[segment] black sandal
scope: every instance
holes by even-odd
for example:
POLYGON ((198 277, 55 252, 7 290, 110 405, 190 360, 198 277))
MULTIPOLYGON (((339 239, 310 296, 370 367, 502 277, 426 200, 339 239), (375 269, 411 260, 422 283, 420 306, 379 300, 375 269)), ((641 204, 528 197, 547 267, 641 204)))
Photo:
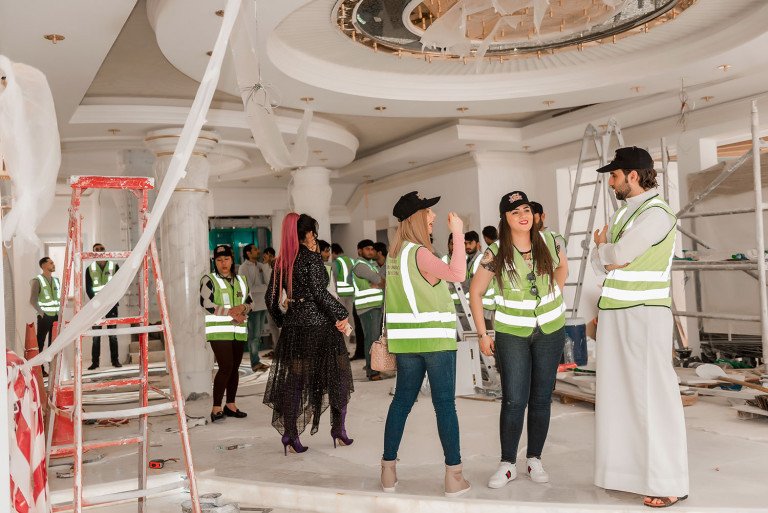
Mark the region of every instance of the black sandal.
POLYGON ((651 503, 646 503, 644 500, 643 504, 648 507, 655 508, 666 508, 674 505, 688 498, 688 495, 684 495, 686 496, 678 497, 673 500, 668 497, 660 497, 648 496, 651 503), (651 504, 654 500, 661 501, 663 505, 655 505, 651 504))

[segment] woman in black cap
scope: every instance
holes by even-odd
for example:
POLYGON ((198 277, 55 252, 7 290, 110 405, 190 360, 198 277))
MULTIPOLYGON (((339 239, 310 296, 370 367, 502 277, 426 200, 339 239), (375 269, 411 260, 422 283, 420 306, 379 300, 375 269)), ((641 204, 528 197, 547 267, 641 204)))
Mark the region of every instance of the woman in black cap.
POLYGON ((299 439, 307 424, 311 423, 311 434, 317 432, 321 414, 330 404, 331 410, 331 431, 334 447, 351 445, 353 441, 347 434, 345 427, 347 407, 353 388, 352 375, 348 354, 342 334, 349 331, 348 313, 345 307, 328 292, 329 276, 318 250, 317 221, 306 214, 289 213, 283 221, 281 244, 265 296, 267 307, 276 324, 282 328, 276 348, 264 396, 264 403, 273 408, 272 426, 282 435, 283 452, 303 453, 308 449, 299 439))
POLYGON ((396 464, 399 447, 407 418, 420 390, 425 374, 429 380, 439 435, 445 459, 445 493, 446 497, 456 497, 470 491, 470 483, 463 478, 460 450, 459 425, 455 407, 456 356, 456 312, 446 281, 459 282, 464 279, 466 271, 463 224, 460 218, 453 212, 448 214, 448 225, 453 237, 454 249, 449 263, 445 263, 433 254, 430 237, 436 215, 430 209, 440 198, 421 199, 415 191, 401 197, 394 207, 393 214, 399 221, 398 229, 392 241, 387 261, 387 283, 385 295, 385 313, 389 351, 397 355, 397 377, 396 390, 387 415, 384 437, 384 449, 381 464, 381 484, 384 492, 394 492, 397 483, 396 464))
POLYGON ((489 246, 470 285, 470 306, 474 319, 483 319, 482 297, 492 280, 496 280, 495 343, 488 334, 484 322, 475 322, 482 353, 489 356, 494 354, 499 365, 503 396, 500 421, 501 460, 498 468, 487 483, 490 488, 501 488, 516 477, 516 457, 527 406, 527 473, 534 482, 545 483, 549 478, 540 460, 550 421, 551 397, 557 370, 565 342, 565 308, 562 291, 568 272, 566 254, 551 232, 540 232, 534 220, 530 202, 523 191, 514 191, 503 196, 500 202, 499 240, 489 246))
POLYGON ((233 267, 233 255, 231 247, 227 245, 218 245, 214 250, 215 271, 202 277, 200 287, 200 305, 206 311, 205 322, 206 338, 213 350, 218 367, 214 380, 213 393, 213 405, 211 413, 211 422, 222 420, 225 416, 244 418, 246 414, 238 409, 235 403, 236 394, 239 382, 239 369, 247 339, 247 316, 251 309, 252 300, 248 292, 247 280, 235 274, 233 267), (226 389, 226 406, 220 406, 226 389))

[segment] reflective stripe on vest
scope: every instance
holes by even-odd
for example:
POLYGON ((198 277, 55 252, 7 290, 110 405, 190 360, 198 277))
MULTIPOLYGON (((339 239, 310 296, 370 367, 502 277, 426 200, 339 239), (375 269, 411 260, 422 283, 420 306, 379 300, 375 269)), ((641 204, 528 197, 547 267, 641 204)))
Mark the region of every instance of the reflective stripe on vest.
POLYGON ((60 308, 60 283, 57 277, 52 277, 52 282, 50 285, 49 283, 42 274, 41 274, 36 277, 40 285, 37 301, 38 305, 47 316, 57 316, 60 308))
POLYGON ((389 350, 396 353, 429 352, 456 349, 456 315, 447 284, 443 279, 433 286, 421 275, 416 262, 416 253, 421 246, 410 242, 405 242, 397 256, 388 256, 387 269, 386 311, 385 318, 389 350))
MULTIPOLYGON (((243 304, 248 294, 247 283, 240 275, 236 275, 236 280, 231 284, 214 273, 208 275, 214 288, 214 294, 213 303, 228 309, 243 304)), ((206 314, 205 319, 205 332, 207 341, 220 340, 228 340, 247 341, 247 321, 240 324, 233 324, 233 318, 228 315, 222 315, 206 314)))
POLYGON ((350 266, 355 264, 347 257, 342 255, 336 259, 339 269, 336 278, 336 286, 337 294, 341 297, 349 297, 354 296, 355 291, 354 287, 350 282, 350 276, 351 270, 350 266))
POLYGON ((97 262, 93 262, 89 267, 89 272, 92 283, 92 290, 94 294, 99 292, 112 278, 115 266, 114 262, 108 261, 103 269, 99 266, 97 262))
MULTIPOLYGON (((377 288, 371 288, 369 281, 359 277, 353 272, 354 298, 354 305, 359 308, 369 308, 382 306, 384 302, 384 290, 377 288)), ((373 272, 379 272, 371 263, 364 259, 360 259, 353 265, 363 264, 368 266, 373 272)))
POLYGON ((676 235, 676 219, 670 207, 657 195, 648 199, 631 215, 622 223, 628 208, 625 204, 616 214, 610 230, 610 243, 616 243, 642 213, 651 208, 662 208, 673 220, 673 226, 662 241, 651 247, 624 268, 610 271, 606 277, 598 304, 599 308, 604 310, 630 308, 636 306, 671 306, 670 274, 676 235))
MULTIPOLYGON (((515 248, 514 253, 514 266, 523 272, 518 271, 518 276, 513 283, 507 271, 502 273, 501 293, 495 295, 496 311, 494 320, 496 331, 523 337, 530 336, 537 325, 545 333, 552 333, 562 328, 565 324, 565 313, 566 309, 561 291, 557 283, 553 283, 551 290, 549 275, 536 275, 536 285, 540 294, 546 293, 538 298, 530 292, 530 282, 525 278, 529 273, 529 268, 523 256, 515 248)), ((559 265, 559 257, 556 251, 554 237, 548 233, 540 232, 552 256, 554 265, 559 265)), ((498 255, 498 242, 494 242, 489 248, 494 255, 498 255)))
MULTIPOLYGON (((492 311, 496 309, 495 298, 496 292, 494 286, 494 280, 491 281, 482 298, 483 310, 492 311)), ((477 271, 480 267, 482 259, 482 254, 478 254, 473 258, 471 267, 468 269, 469 279, 473 278, 477 271)), ((466 298, 469 302, 470 296, 469 291, 465 291, 466 298)))

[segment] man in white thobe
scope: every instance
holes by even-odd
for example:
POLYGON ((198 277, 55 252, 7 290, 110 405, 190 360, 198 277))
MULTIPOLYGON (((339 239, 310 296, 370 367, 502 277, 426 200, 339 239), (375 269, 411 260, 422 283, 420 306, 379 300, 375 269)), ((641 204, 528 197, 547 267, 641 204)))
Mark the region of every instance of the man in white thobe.
POLYGON ((597 339, 596 440, 595 484, 600 487, 645 495, 645 506, 666 507, 688 497, 689 486, 685 424, 677 377, 671 364, 673 326, 669 278, 676 227, 676 217, 658 194, 653 160, 645 150, 633 147, 618 149, 614 160, 597 172, 610 172, 609 185, 615 192, 617 199, 626 201, 603 230, 594 234, 596 246, 592 252, 592 264, 598 274, 606 276, 599 304, 597 339))

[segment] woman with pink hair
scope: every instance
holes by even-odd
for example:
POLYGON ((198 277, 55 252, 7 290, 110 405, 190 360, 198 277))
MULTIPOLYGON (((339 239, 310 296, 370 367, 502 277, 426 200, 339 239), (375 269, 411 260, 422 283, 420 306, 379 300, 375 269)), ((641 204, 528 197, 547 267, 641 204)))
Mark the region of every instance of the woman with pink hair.
POLYGON ((281 246, 276 260, 265 297, 267 307, 276 324, 282 328, 279 340, 276 346, 263 401, 273 409, 272 424, 281 435, 284 452, 300 453, 309 449, 301 444, 299 436, 310 422, 312 435, 317 431, 321 414, 330 405, 332 411, 331 434, 334 445, 351 445, 353 440, 347 436, 345 425, 347 407, 353 388, 351 369, 347 351, 342 334, 349 329, 348 313, 345 307, 327 291, 329 277, 318 250, 316 221, 306 214, 288 213, 283 221, 281 246))

